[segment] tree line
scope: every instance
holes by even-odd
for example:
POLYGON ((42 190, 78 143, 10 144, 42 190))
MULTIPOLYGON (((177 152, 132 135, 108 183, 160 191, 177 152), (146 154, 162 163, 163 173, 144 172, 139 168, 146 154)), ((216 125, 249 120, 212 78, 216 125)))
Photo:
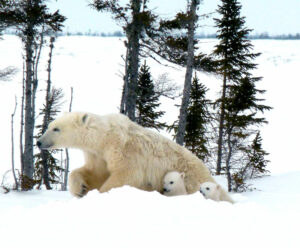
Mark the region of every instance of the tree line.
MULTIPOLYGON (((217 30, 218 43, 211 54, 201 52, 195 30, 203 18, 210 18, 205 14, 199 14, 200 0, 187 0, 186 10, 178 12, 173 18, 166 19, 159 16, 146 5, 152 0, 130 0, 123 6, 119 0, 94 0, 89 6, 100 13, 107 12, 121 25, 126 38, 124 43, 126 50, 124 62, 123 88, 119 111, 141 125, 149 128, 164 129, 174 133, 174 138, 178 144, 185 146, 208 164, 212 172, 218 175, 225 174, 228 182, 228 190, 241 191, 247 188, 247 179, 266 174, 268 161, 265 157, 268 153, 263 150, 259 126, 267 122, 262 113, 272 108, 263 103, 262 95, 265 91, 257 88, 257 83, 263 79, 252 74, 257 65, 253 60, 261 54, 253 52, 253 46, 248 38, 251 30, 245 27, 245 18, 240 15, 242 5, 236 0, 222 0, 217 10, 220 15, 220 19, 214 19, 217 30), (166 77, 154 82, 149 67, 145 61, 150 58, 160 63, 164 61, 186 68, 178 120, 171 125, 161 122, 164 112, 159 109, 161 96, 174 98, 178 90, 175 86, 168 84, 166 77), (206 98, 207 88, 200 81, 198 72, 204 72, 223 79, 218 99, 212 100, 206 98)), ((0 0, 0 28, 4 30, 11 27, 15 28, 22 41, 24 49, 24 73, 23 96, 21 102, 21 124, 20 141, 21 161, 20 186, 24 191, 44 183, 47 189, 56 183, 57 171, 66 170, 58 166, 55 155, 43 151, 34 156, 35 125, 36 113, 35 99, 38 86, 37 70, 40 52, 48 41, 49 47, 48 76, 45 103, 42 109, 43 122, 39 127, 38 137, 44 132, 48 124, 57 114, 62 96, 61 90, 54 88, 51 83, 51 61, 55 38, 62 29, 65 18, 57 11, 50 13, 45 0, 0 0)))
MULTIPOLYGON (((57 36, 82 36, 103 37, 125 37, 125 34, 121 31, 104 32, 92 31, 90 30, 86 32, 78 31, 71 31, 73 32, 67 31, 68 32, 62 31, 57 33, 57 36)), ((300 38, 300 33, 278 34, 270 34, 267 32, 263 32, 261 33, 249 34, 247 38, 251 40, 269 39, 272 40, 299 40, 300 38)), ((200 39, 216 39, 218 34, 214 33, 206 33, 202 32, 200 33, 196 33, 195 38, 200 39)), ((16 35, 18 33, 14 30, 12 30, 8 29, 3 31, 4 34, 12 35, 16 35)))

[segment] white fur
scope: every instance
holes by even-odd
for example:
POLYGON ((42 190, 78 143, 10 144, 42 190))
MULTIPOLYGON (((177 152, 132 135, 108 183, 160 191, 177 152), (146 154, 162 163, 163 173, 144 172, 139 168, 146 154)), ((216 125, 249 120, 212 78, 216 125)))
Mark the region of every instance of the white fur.
POLYGON ((102 116, 88 113, 71 112, 73 113, 67 113, 50 123, 48 129, 38 141, 40 149, 73 148, 80 149, 84 154, 85 160, 85 164, 81 167, 72 171, 69 178, 69 189, 72 194, 80 197, 84 196, 87 192, 93 189, 97 189, 101 192, 106 192, 113 188, 129 185, 143 190, 163 192, 163 178, 167 172, 172 171, 185 172, 184 182, 186 190, 188 194, 194 193, 198 191, 201 183, 208 181, 214 181, 208 169, 201 160, 185 148, 157 133, 144 128, 131 121, 125 116, 121 114, 114 114, 102 116))
POLYGON ((206 182, 200 185, 200 191, 206 199, 210 199, 216 201, 227 201, 231 203, 235 203, 234 202, 230 197, 226 191, 219 185, 215 183, 211 182, 206 182))
POLYGON ((180 173, 177 171, 173 171, 166 173, 166 174, 163 180, 163 184, 164 190, 163 194, 167 196, 174 196, 181 195, 185 195, 187 194, 186 189, 184 183, 184 178, 185 174, 183 173, 184 172, 180 173))

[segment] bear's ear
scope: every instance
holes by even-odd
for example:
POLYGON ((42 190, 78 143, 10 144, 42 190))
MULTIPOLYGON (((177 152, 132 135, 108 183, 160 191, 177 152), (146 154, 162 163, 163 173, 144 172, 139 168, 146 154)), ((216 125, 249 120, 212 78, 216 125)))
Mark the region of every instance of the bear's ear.
POLYGON ((220 185, 217 184, 216 187, 217 191, 218 190, 220 189, 220 185))
POLYGON ((180 175, 183 180, 185 176, 185 173, 183 172, 181 172, 180 175))
POLYGON ((82 118, 82 123, 85 124, 87 123, 88 115, 89 114, 84 114, 84 116, 82 118))

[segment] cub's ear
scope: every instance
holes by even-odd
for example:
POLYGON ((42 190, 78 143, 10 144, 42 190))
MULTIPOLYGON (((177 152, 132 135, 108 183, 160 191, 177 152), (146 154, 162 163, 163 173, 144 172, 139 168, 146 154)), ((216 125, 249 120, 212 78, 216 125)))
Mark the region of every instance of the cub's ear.
POLYGON ((181 172, 180 175, 183 180, 185 176, 185 173, 183 172, 181 172))
POLYGON ((220 189, 220 185, 217 184, 216 189, 219 190, 220 189))

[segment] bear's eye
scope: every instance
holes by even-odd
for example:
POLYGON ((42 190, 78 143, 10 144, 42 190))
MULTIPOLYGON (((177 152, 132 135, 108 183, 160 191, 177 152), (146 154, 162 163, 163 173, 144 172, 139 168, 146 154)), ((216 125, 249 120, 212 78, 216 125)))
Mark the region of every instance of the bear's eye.
POLYGON ((58 128, 53 128, 54 133, 55 132, 59 132, 61 130, 58 128))
POLYGON ((173 184, 175 182, 171 181, 170 180, 170 184, 173 184))
POLYGON ((205 187, 207 188, 205 189, 209 191, 211 189, 209 187, 205 187))

